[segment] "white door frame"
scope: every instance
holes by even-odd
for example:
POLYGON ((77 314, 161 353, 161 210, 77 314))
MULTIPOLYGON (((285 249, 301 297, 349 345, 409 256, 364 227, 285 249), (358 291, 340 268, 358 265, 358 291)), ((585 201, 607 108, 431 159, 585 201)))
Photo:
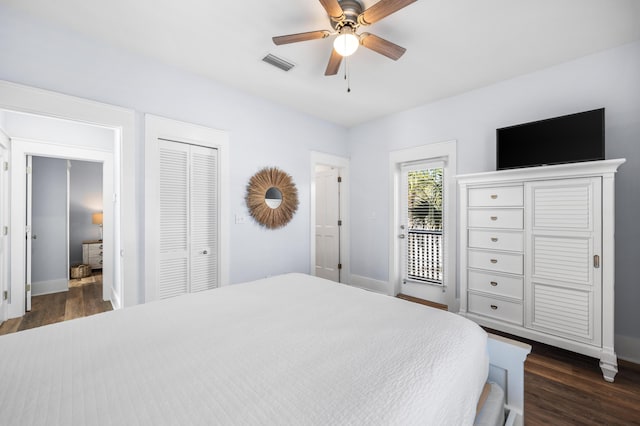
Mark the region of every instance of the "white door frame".
POLYGON ((310 261, 309 266, 310 274, 315 276, 316 248, 315 228, 316 226, 316 195, 315 172, 316 166, 322 165, 339 168, 342 179, 342 184, 340 188, 340 203, 342 226, 340 232, 340 248, 342 268, 341 273, 341 282, 347 284, 351 284, 350 261, 350 230, 349 189, 350 184, 349 173, 349 159, 347 158, 315 151, 311 151, 310 160, 310 261))
POLYGON ((8 137, 0 127, 0 217, 3 221, 0 221, 0 257, 0 325, 8 318, 8 299, 4 301, 4 291, 8 294, 9 278, 9 238, 8 234, 10 207, 10 200, 9 193, 10 189, 9 182, 9 171, 4 169, 4 163, 9 164, 10 148, 10 143, 8 137), (5 228, 7 233, 5 235, 5 228))
MULTIPOLYGON (((431 144, 390 152, 389 161, 390 190, 389 247, 390 251, 389 262, 389 282, 391 286, 391 295, 396 295, 402 292, 401 273, 401 243, 399 225, 401 219, 400 202, 401 165, 404 163, 442 159, 446 161, 444 180, 444 211, 443 216, 445 229, 444 234, 445 259, 444 266, 444 301, 448 306, 449 311, 458 312, 459 301, 456 297, 457 281, 456 277, 457 241, 457 221, 456 162, 456 140, 431 144)), ((431 286, 418 284, 412 286, 421 286, 419 297, 438 302, 442 297, 443 288, 439 286, 431 286)))
MULTIPOLYGON (((13 192, 14 186, 12 186, 12 192, 11 199, 22 206, 26 206, 24 211, 20 210, 18 218, 25 217, 24 223, 17 223, 20 227, 24 226, 26 235, 24 250, 18 253, 24 253, 23 266, 21 269, 25 271, 24 282, 26 287, 25 291, 26 295, 25 312, 32 311, 32 265, 33 207, 33 179, 32 170, 33 164, 32 159, 33 155, 27 154, 22 156, 21 164, 25 164, 26 170, 23 171, 22 167, 16 167, 17 163, 12 158, 11 162, 12 166, 11 173, 16 169, 23 174, 26 184, 20 187, 25 188, 25 200, 19 200, 13 197, 13 192)), ((11 235, 19 235, 13 229, 11 235)), ((12 216, 11 223, 15 225, 15 220, 12 216)), ((16 182, 14 176, 11 176, 12 182, 16 182)), ((21 294, 17 292, 14 294, 21 294)))
POLYGON ((214 129, 198 125, 146 114, 145 119, 145 273, 145 301, 157 300, 158 267, 159 257, 159 154, 158 139, 163 139, 216 149, 218 157, 218 210, 218 282, 221 287, 229 284, 230 207, 229 196, 229 139, 228 132, 214 129))
MULTIPOLYGON (((26 187, 27 183, 26 160, 27 156, 39 156, 44 157, 99 162, 103 164, 103 231, 104 235, 103 272, 103 300, 111 300, 115 306, 114 300, 121 300, 121 294, 114 293, 114 287, 121 290, 122 286, 114 286, 114 213, 114 202, 113 198, 114 190, 113 153, 94 149, 88 149, 43 141, 37 141, 18 138, 12 138, 11 161, 11 238, 11 303, 15 313, 18 309, 24 293, 29 271, 25 269, 28 258, 26 252, 32 233, 28 231, 25 239, 26 218, 28 201, 26 187)), ((23 302, 22 307, 22 315, 24 315, 25 306, 23 302)))
MULTIPOLYGON (((136 148, 135 131, 135 113, 131 110, 71 96, 4 81, 0 81, 0 109, 64 119, 115 129, 116 139, 114 143, 114 179, 120 195, 117 201, 120 207, 115 218, 116 228, 114 246, 114 252, 120 255, 119 261, 114 263, 116 280, 120 282, 120 300, 114 300, 115 308, 140 304, 139 291, 141 279, 138 274, 138 253, 137 242, 142 232, 137 226, 136 181, 135 152, 136 148)), ((20 303, 9 303, 9 318, 19 317, 23 315, 24 306, 20 303)))

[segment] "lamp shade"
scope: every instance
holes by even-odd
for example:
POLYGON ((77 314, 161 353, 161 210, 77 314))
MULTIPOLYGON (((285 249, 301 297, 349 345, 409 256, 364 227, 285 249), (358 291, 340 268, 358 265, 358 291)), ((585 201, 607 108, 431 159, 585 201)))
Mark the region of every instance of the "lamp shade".
POLYGON ((98 225, 102 225, 103 223, 103 213, 101 212, 97 213, 93 213, 92 216, 92 224, 98 225))

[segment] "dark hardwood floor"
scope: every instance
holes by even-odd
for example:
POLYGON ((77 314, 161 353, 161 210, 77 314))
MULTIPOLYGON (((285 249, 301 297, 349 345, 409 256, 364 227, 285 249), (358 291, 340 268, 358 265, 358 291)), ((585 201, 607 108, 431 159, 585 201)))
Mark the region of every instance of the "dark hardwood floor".
POLYGON ((112 310, 111 302, 102 301, 102 276, 99 272, 87 278, 71 280, 69 290, 64 292, 32 297, 32 310, 22 317, 5 321, 0 327, 0 335, 7 334, 45 325, 91 315, 112 310))
POLYGON ((640 365, 619 360, 619 370, 614 383, 609 383, 604 380, 597 359, 592 358, 554 347, 513 336, 502 334, 507 337, 526 342, 532 346, 532 351, 525 363, 525 421, 527 425, 640 425, 640 365))

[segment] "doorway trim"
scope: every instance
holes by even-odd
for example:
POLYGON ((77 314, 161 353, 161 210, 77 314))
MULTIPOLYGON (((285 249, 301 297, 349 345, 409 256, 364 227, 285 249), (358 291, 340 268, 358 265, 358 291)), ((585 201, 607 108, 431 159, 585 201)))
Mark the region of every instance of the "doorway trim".
MULTIPOLYGON (((12 304, 18 304, 21 299, 20 295, 25 294, 25 287, 26 279, 25 274, 26 254, 25 224, 27 198, 26 183, 26 156, 32 156, 97 162, 103 165, 102 177, 103 181, 102 193, 103 199, 103 224, 104 240, 103 299, 111 301, 114 307, 121 298, 117 291, 122 286, 116 286, 114 279, 114 209, 113 194, 117 193, 114 189, 113 156, 111 152, 65 145, 44 141, 37 141, 20 138, 12 138, 11 161, 11 198, 12 202, 11 217, 11 284, 12 304)), ((31 239, 31 231, 26 230, 26 237, 31 239)))
MULTIPOLYGON (((445 225, 444 239, 445 253, 444 269, 445 299, 449 311, 457 312, 459 302, 456 297, 457 281, 456 269, 457 249, 457 212, 456 169, 457 159, 456 140, 430 144, 390 152, 389 157, 389 198, 390 202, 389 235, 389 282, 391 286, 392 295, 402 294, 401 273, 401 243, 399 226, 401 217, 400 204, 401 165, 404 163, 442 159, 446 161, 444 181, 444 213, 443 217, 445 225)), ((429 300, 437 302, 437 292, 442 293, 443 288, 439 286, 425 288, 425 293, 433 292, 434 297, 429 300)))
POLYGON ((10 283, 9 266, 9 232, 10 199, 9 172, 5 167, 5 163, 8 167, 10 159, 10 139, 0 126, 0 325, 8 318, 8 295, 10 283), (7 293, 7 298, 5 301, 5 290, 7 293))
POLYGON ((342 184, 340 191, 340 207, 342 224, 340 234, 340 248, 342 268, 341 273, 341 282, 347 284, 351 284, 350 261, 350 229, 349 188, 350 184, 349 171, 349 158, 315 151, 311 151, 310 160, 310 248, 310 261, 309 266, 310 274, 315 276, 316 248, 316 239, 315 235, 316 221, 316 193, 315 172, 316 166, 324 165, 339 168, 341 172, 342 184))
MULTIPOLYGON (((114 143, 114 179, 120 195, 117 201, 115 224, 115 252, 120 254, 118 261, 114 262, 114 273, 120 280, 120 299, 113 308, 131 306, 139 303, 139 291, 138 260, 139 256, 137 242, 142 231, 137 228, 136 181, 135 153, 136 149, 135 132, 135 112, 131 110, 98 102, 0 80, 0 109, 70 120, 114 129, 116 136, 114 143)), ((9 318, 23 316, 24 304, 9 303, 9 318)), ((140 170, 141 180, 144 173, 140 170)))

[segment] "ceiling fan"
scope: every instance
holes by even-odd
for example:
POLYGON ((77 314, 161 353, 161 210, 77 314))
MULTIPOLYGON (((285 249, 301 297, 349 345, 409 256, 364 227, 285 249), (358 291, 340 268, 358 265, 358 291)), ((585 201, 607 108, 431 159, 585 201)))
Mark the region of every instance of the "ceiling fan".
POLYGON ((273 42, 278 45, 326 38, 333 35, 338 35, 334 41, 334 46, 325 72, 326 76, 335 75, 338 71, 343 58, 354 53, 360 44, 391 59, 397 60, 405 53, 406 49, 382 38, 366 32, 360 34, 356 33, 360 26, 368 26, 403 8, 417 0, 381 0, 365 10, 361 0, 319 0, 329 16, 332 27, 334 31, 322 30, 272 37, 273 42))

